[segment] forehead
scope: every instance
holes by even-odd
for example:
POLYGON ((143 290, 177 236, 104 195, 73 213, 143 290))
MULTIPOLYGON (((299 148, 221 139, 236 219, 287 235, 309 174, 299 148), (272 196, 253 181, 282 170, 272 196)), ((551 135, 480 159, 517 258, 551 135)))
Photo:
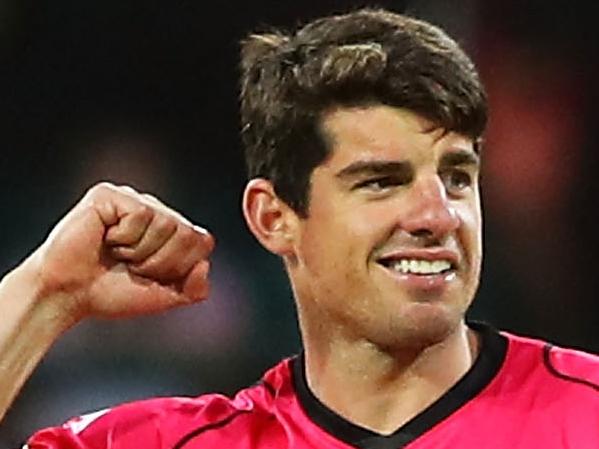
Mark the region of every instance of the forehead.
POLYGON ((323 131, 331 146, 332 151, 328 161, 342 163, 346 160, 383 158, 390 159, 402 159, 437 158, 448 152, 455 151, 475 151, 472 139, 454 132, 446 132, 427 119, 409 110, 385 105, 373 105, 360 107, 338 107, 325 112, 322 119, 323 131))

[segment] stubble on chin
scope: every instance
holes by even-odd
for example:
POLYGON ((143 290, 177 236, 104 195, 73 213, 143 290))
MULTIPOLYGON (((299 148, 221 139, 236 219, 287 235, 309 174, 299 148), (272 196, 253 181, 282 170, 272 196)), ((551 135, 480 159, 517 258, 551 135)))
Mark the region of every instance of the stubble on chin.
POLYGON ((456 311, 440 310, 411 310, 401 316, 389 316, 385 325, 373 330, 367 338, 384 352, 391 353, 418 353, 430 347, 441 344, 449 339, 459 328, 463 322, 463 314, 456 311))

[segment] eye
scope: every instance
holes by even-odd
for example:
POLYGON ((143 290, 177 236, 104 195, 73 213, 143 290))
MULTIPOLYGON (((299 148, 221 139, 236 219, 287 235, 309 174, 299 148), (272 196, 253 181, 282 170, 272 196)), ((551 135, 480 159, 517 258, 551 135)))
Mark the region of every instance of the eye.
POLYGON ((354 187, 354 189, 369 190, 367 191, 378 192, 385 191, 393 187, 400 186, 406 182, 397 176, 381 176, 383 177, 378 177, 367 179, 358 183, 354 187))
POLYGON ((467 171, 459 169, 453 169, 442 173, 441 175, 444 185, 448 192, 453 193, 459 193, 472 186, 473 182, 473 178, 472 174, 467 171))

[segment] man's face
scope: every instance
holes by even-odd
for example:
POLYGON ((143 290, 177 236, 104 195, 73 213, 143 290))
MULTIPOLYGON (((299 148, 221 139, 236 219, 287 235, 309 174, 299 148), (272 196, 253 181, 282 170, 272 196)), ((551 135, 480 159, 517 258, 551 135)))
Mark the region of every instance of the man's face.
POLYGON ((316 318, 332 332, 338 332, 349 338, 363 339, 388 348, 412 347, 440 342, 452 332, 462 320, 477 288, 482 254, 479 188, 479 161, 471 140, 455 133, 445 133, 423 118, 409 111, 382 105, 359 108, 338 108, 323 115, 323 128, 331 143, 331 156, 314 169, 311 179, 310 202, 307 218, 299 220, 293 263, 288 267, 304 321, 316 318))

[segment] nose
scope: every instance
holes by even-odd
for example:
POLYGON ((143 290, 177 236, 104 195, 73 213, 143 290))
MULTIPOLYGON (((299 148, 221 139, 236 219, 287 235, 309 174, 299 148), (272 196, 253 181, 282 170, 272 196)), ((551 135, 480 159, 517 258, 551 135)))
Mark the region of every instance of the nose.
POLYGON ((415 237, 439 240, 459 227, 460 220, 456 210, 447 196, 446 190, 442 181, 437 174, 414 180, 407 206, 401 214, 401 225, 404 230, 415 237))

